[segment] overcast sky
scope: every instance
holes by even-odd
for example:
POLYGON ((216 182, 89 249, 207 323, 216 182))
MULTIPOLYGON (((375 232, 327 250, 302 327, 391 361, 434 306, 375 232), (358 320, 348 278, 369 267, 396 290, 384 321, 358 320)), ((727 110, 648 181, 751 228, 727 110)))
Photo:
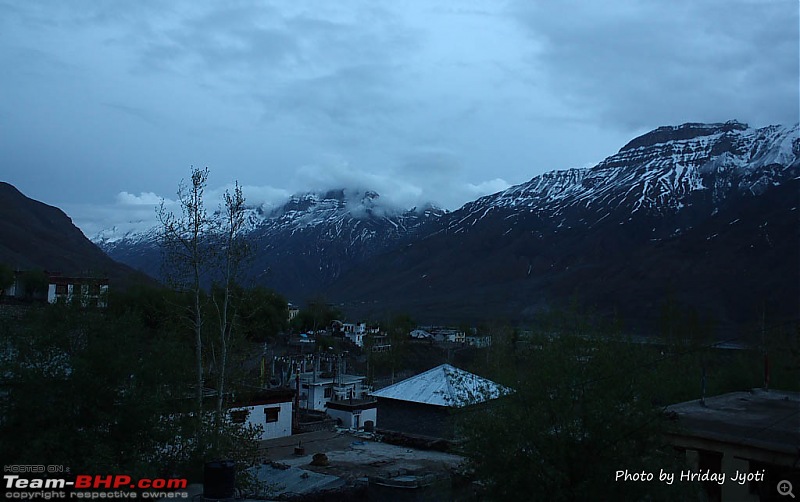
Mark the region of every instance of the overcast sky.
POLYGON ((14 184, 26 195, 64 209, 89 237, 105 226, 153 216, 152 203, 162 197, 171 198, 190 165, 210 167, 213 194, 239 180, 250 203, 278 204, 292 193, 339 187, 376 190, 387 202, 409 208, 430 201, 449 209, 550 170, 589 166, 612 154, 633 137, 661 125, 738 119, 754 126, 798 122, 798 0, 542 1, 300 1, 0 0, 0 179, 14 184))

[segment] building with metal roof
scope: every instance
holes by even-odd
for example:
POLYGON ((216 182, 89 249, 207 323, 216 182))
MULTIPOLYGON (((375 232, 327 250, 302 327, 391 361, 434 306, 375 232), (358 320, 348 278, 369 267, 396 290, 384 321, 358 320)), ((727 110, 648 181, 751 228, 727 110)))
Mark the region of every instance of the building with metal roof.
POLYGON ((451 439, 455 436, 454 420, 459 411, 497 398, 511 391, 490 380, 447 364, 443 364, 417 375, 379 390, 370 394, 378 400, 378 427, 382 430, 392 431, 412 435, 451 439))

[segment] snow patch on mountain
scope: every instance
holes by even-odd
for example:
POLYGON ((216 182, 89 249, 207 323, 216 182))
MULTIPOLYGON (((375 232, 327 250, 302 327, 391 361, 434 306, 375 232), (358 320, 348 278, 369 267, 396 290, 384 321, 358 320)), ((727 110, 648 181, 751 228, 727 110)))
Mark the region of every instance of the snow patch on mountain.
POLYGON ((594 209, 597 217, 582 220, 585 225, 591 225, 608 216, 609 211, 624 208, 632 215, 638 213, 656 215, 675 214, 693 203, 693 194, 710 189, 715 203, 722 201, 734 190, 751 194, 760 194, 768 187, 779 183, 792 170, 797 170, 800 151, 797 126, 771 126, 755 129, 734 120, 723 124, 688 124, 659 128, 631 141, 617 153, 590 168, 552 171, 493 195, 486 196, 465 205, 453 214, 446 231, 454 231, 474 225, 495 211, 534 213, 557 222, 570 209, 594 209))
MULTIPOLYGON (((264 205, 246 207, 244 233, 260 236, 283 234, 290 235, 315 229, 321 230, 321 236, 327 239, 337 239, 346 233, 348 238, 357 241, 368 241, 385 232, 378 227, 386 226, 392 234, 402 234, 417 226, 423 221, 436 218, 446 212, 432 205, 420 208, 400 209, 383 202, 377 192, 366 190, 337 189, 321 193, 309 193, 293 195, 285 204, 275 207, 264 205)), ((117 225, 95 235, 92 240, 107 251, 122 246, 133 247, 145 243, 156 244, 160 227, 151 222, 130 222, 126 225, 117 225)), ((220 216, 218 210, 214 216, 220 216)))

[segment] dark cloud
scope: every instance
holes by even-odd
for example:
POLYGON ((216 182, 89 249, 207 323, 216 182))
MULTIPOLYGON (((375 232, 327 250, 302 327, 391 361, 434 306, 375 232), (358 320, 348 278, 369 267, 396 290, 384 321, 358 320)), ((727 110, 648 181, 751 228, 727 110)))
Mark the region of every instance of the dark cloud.
POLYGON ((616 151, 635 134, 660 125, 736 118, 756 125, 798 121, 798 5, 791 1, 678 1, 547 2, 473 0, 456 2, 346 0, 342 2, 239 0, 220 2, 208 0, 69 0, 0 0, 0 63, 5 68, 0 105, 0 151, 6 179, 46 202, 72 207, 94 229, 115 218, 147 219, 143 204, 122 204, 134 197, 147 202, 152 194, 171 196, 191 164, 211 166, 213 192, 239 179, 263 204, 279 204, 289 193, 336 188, 379 191, 384 202, 399 207, 435 202, 452 209, 473 198, 529 179, 546 170, 589 165, 616 151))
POLYGON ((736 118, 762 124, 778 121, 793 122, 797 120, 798 96, 798 4, 786 1, 717 1, 698 2, 682 0, 669 3, 622 1, 613 4, 577 2, 521 3, 516 14, 536 45, 529 64, 540 66, 554 94, 572 107, 582 107, 600 118, 627 128, 638 128, 692 120, 707 121, 736 118))

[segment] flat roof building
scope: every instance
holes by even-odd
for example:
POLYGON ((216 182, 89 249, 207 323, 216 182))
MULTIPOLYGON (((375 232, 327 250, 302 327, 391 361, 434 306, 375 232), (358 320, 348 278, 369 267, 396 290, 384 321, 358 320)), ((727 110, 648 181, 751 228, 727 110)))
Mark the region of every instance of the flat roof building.
POLYGON ((686 451, 690 465, 699 470, 724 473, 728 479, 722 484, 715 482, 704 484, 709 500, 724 501, 752 501, 789 500, 778 492, 778 482, 785 481, 792 483, 796 494, 800 487, 800 393, 757 389, 747 392, 734 392, 708 398, 671 405, 666 411, 678 420, 679 431, 668 435, 671 444, 686 451), (736 474, 752 474, 751 480, 740 483, 735 480, 736 474))

